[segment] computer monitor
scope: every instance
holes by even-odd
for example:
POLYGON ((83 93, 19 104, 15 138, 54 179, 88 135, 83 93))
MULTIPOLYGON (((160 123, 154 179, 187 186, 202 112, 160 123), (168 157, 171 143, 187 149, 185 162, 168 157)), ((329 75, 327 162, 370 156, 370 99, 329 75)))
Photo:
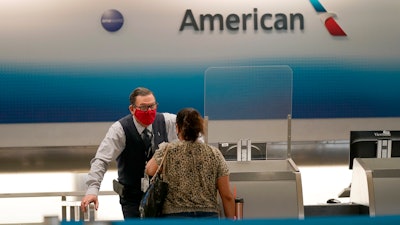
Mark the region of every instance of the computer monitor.
POLYGON ((383 158, 400 157, 400 131, 376 130, 378 131, 350 131, 350 148, 349 169, 353 169, 353 164, 354 158, 383 158))

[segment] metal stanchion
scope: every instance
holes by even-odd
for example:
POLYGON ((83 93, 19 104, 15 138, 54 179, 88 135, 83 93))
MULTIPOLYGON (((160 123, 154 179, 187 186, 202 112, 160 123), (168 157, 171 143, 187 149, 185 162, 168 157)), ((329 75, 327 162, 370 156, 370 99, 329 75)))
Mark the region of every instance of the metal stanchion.
POLYGON ((244 199, 242 198, 236 198, 235 201, 235 217, 238 221, 239 220, 243 219, 243 213, 244 199))
POLYGON ((95 207, 93 203, 89 204, 85 213, 81 211, 80 206, 80 202, 78 201, 66 201, 65 196, 63 196, 62 199, 62 207, 61 205, 62 211, 62 216, 61 220, 64 221, 95 221, 96 213, 95 207))

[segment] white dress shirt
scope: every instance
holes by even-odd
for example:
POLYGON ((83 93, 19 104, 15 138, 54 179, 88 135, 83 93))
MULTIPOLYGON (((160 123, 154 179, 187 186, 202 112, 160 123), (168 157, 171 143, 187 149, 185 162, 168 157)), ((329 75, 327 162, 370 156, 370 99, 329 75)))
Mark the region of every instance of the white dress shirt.
MULTIPOLYGON (((99 146, 95 156, 91 161, 91 167, 86 179, 86 183, 87 187, 86 195, 89 194, 98 195, 101 183, 107 170, 110 163, 118 157, 125 148, 126 140, 125 133, 121 124, 117 121, 111 125, 108 131, 99 146)), ((176 115, 169 113, 161 113, 164 115, 168 140, 168 142, 172 142, 178 140, 175 127, 176 115)), ((136 120, 133 116, 134 123, 140 135, 145 128, 146 127, 141 126, 136 120)), ((152 127, 151 125, 147 127, 152 133, 152 127)))

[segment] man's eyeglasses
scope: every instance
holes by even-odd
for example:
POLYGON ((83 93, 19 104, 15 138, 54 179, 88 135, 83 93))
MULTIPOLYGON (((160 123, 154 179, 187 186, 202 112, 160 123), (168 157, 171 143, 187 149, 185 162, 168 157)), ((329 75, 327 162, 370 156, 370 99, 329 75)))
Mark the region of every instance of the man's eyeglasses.
POLYGON ((159 103, 154 103, 156 104, 149 105, 145 105, 135 106, 134 104, 134 107, 142 111, 144 111, 153 110, 157 108, 158 104, 159 103))

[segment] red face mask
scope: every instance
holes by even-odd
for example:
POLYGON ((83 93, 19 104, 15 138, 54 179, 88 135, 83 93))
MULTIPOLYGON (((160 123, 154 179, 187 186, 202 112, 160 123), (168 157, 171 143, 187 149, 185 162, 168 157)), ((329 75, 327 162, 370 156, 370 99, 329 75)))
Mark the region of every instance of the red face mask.
POLYGON ((148 126, 149 125, 153 123, 155 119, 156 115, 156 110, 152 110, 142 111, 138 109, 136 109, 134 113, 135 116, 138 121, 144 125, 148 126))

